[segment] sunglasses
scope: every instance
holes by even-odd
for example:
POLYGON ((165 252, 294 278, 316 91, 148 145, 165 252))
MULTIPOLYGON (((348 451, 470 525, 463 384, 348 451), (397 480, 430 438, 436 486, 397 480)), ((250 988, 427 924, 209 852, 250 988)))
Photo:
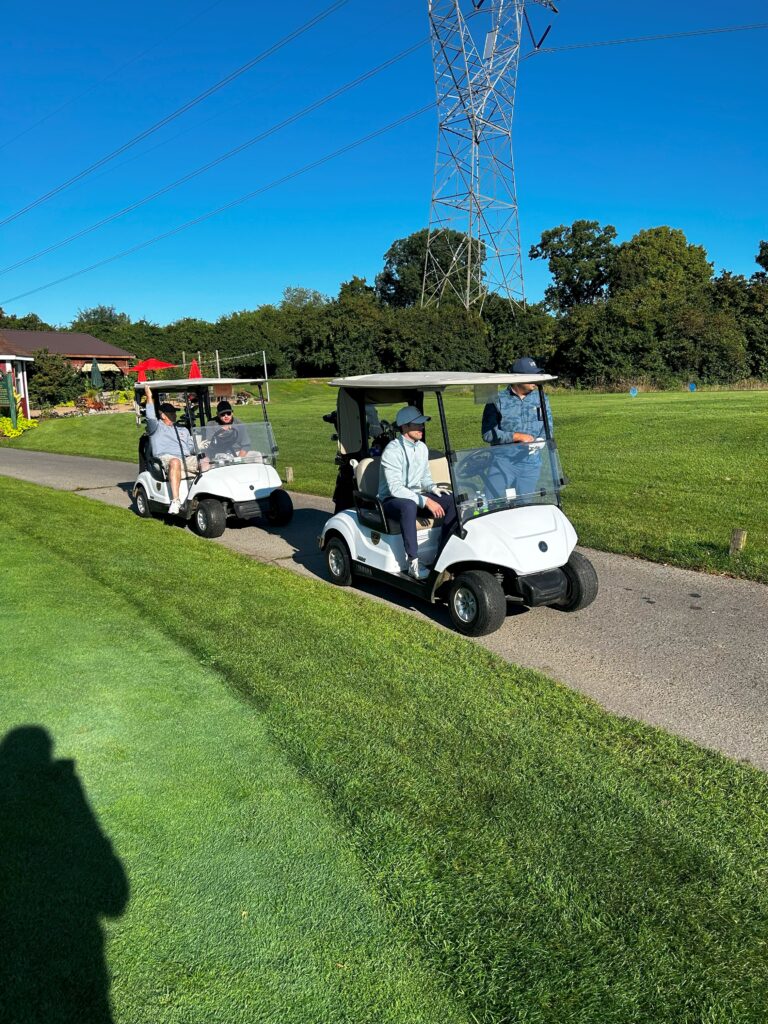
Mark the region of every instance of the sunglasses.
POLYGON ((222 411, 219 416, 233 416, 233 412, 231 411, 222 411))

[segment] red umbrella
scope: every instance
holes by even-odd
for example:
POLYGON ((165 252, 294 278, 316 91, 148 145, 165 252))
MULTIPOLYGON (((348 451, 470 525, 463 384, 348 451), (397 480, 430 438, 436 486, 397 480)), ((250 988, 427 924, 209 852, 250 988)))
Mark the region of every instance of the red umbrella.
POLYGON ((190 365, 188 375, 188 379, 198 379, 202 378, 202 374, 199 366, 197 360, 193 359, 190 365))
POLYGON ((168 368, 174 368, 178 365, 153 358, 148 358, 129 368, 126 372, 137 372, 138 376, 138 381, 146 381, 146 370, 155 371, 168 368))

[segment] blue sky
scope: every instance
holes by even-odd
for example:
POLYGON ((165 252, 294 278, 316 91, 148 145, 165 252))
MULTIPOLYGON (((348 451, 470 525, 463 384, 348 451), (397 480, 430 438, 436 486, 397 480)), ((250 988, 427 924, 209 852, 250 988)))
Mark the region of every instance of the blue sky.
MULTIPOLYGON (((425 46, 367 83, 192 182, 58 251, 0 277, 0 304, 10 313, 36 312, 48 322, 66 324, 83 308, 103 303, 162 324, 190 315, 209 318, 279 300, 285 286, 303 286, 333 295, 354 273, 373 281, 391 241, 427 225, 437 136, 434 111, 211 220, 108 265, 14 302, 4 301, 122 251, 261 187, 434 100, 430 47, 425 46)), ((768 239, 768 148, 764 85, 768 30, 541 54, 521 64, 515 118, 515 151, 523 253, 550 227, 584 217, 615 225, 620 241, 644 227, 666 224, 683 229, 690 241, 703 245, 716 267, 750 275, 760 239, 768 239)), ((5 102, 0 113, 1 219, 43 195, 182 105, 328 6, 331 0, 297 0, 289 5, 264 5, 242 0, 166 0, 119 5, 82 1, 73 5, 6 0, 3 11, 6 49, 0 71, 5 102)), ((137 200, 278 122, 428 35, 427 0, 393 0, 387 5, 351 0, 327 19, 182 117, 72 187, 0 229, 0 266, 8 266, 137 200)), ((732 9, 711 1, 609 3, 602 0, 563 0, 546 44, 555 47, 581 42, 763 22, 768 14, 764 0, 745 0, 732 9)), ((545 266, 525 260, 526 293, 536 301, 549 281, 545 266)))

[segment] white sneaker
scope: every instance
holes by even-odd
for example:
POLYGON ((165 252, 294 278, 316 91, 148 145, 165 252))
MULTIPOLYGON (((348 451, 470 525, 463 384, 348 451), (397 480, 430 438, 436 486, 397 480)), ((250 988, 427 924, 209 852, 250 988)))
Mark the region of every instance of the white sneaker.
POLYGON ((168 510, 168 514, 173 515, 178 515, 180 511, 180 501, 177 499, 172 500, 168 510))
POLYGON ((429 570, 419 566, 418 558, 413 558, 408 565, 408 575, 413 578, 419 580, 426 579, 429 575, 429 570))

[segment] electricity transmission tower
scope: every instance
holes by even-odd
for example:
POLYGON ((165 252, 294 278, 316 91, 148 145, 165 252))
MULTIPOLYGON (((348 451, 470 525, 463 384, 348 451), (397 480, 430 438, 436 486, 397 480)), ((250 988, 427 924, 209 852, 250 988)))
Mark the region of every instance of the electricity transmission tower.
POLYGON ((541 47, 550 27, 537 40, 526 8, 536 5, 558 13, 552 0, 428 0, 439 126, 435 173, 422 292, 422 305, 435 304, 448 297, 461 302, 465 308, 481 307, 490 290, 519 305, 525 304, 512 144, 513 110, 522 39, 527 28, 534 49, 541 47))

